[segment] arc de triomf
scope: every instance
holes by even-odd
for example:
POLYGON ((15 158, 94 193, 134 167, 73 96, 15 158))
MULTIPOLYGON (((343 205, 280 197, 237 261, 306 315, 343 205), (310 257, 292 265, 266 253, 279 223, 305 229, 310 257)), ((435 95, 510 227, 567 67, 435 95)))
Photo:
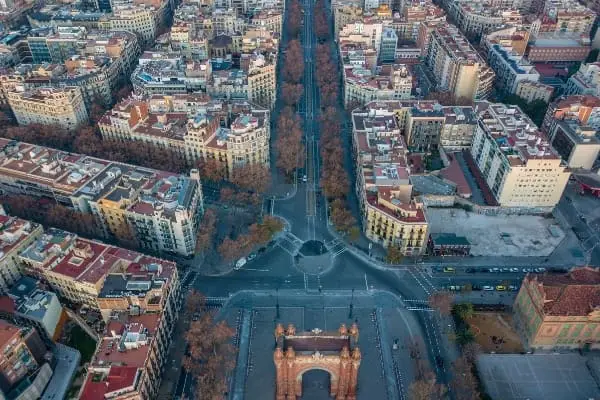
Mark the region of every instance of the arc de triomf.
POLYGON ((310 370, 319 369, 328 372, 330 376, 330 395, 336 400, 356 400, 356 391, 358 372, 361 361, 361 355, 358 345, 358 327, 355 323, 348 329, 345 324, 341 325, 337 332, 324 332, 319 329, 315 329, 309 332, 296 333, 295 327, 291 323, 285 330, 282 324, 278 324, 275 330, 276 347, 274 353, 274 361, 276 369, 276 400, 295 400, 302 395, 302 378, 304 373, 310 370))

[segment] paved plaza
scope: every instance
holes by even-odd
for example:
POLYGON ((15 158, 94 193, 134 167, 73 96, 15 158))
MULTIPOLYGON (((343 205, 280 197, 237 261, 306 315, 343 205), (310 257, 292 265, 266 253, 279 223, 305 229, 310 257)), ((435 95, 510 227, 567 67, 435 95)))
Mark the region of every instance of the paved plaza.
MULTIPOLYGON (((239 349, 238 360, 232 384, 232 398, 253 400, 274 398, 276 380, 273 353, 275 347, 274 330, 278 321, 285 325, 294 324, 298 332, 316 329, 336 332, 342 323, 348 326, 355 322, 359 325, 359 346, 362 356, 357 388, 358 399, 406 399, 407 383, 412 381, 414 363, 405 344, 416 337, 425 337, 414 313, 396 305, 393 297, 386 294, 357 293, 337 294, 288 294, 283 292, 274 297, 272 293, 259 295, 247 293, 233 297, 221 311, 220 315, 236 328, 241 341, 236 343, 239 349), (398 350, 392 350, 392 344, 395 339, 400 345, 398 350), (354 305, 350 314, 350 302, 354 305)), ((329 375, 321 371, 312 371, 304 375, 302 399, 309 400, 328 399, 329 375)))
POLYGON ((487 354, 479 357, 477 363, 480 377, 490 397, 495 400, 549 400, 600 399, 600 392, 597 381, 592 376, 586 358, 578 354, 565 354, 499 355, 487 354))
POLYGON ((431 233, 454 233, 466 237, 471 244, 471 254, 475 256, 549 256, 566 236, 554 219, 531 215, 489 216, 454 208, 428 208, 427 213, 430 224, 431 233))

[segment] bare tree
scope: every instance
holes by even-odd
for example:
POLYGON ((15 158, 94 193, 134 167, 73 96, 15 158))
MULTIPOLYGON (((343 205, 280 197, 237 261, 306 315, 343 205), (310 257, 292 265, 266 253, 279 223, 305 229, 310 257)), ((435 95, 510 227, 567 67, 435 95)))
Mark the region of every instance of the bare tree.
POLYGON ((439 291, 434 293, 430 296, 428 300, 430 307, 434 309, 444 316, 449 316, 452 311, 454 296, 450 292, 446 291, 439 291))
POLYGON ((450 386, 454 395, 457 400, 471 400, 480 398, 480 394, 478 390, 478 383, 472 369, 472 365, 463 355, 453 363, 453 379, 450 384, 450 386))
MULTIPOLYGON (((235 347, 230 343, 235 331, 224 321, 215 322, 211 313, 205 310, 199 319, 191 323, 185 336, 189 351, 183 362, 184 368, 197 380, 195 398, 202 400, 224 400, 228 388, 227 381, 228 376, 235 366, 235 347)), ((189 309, 194 309, 195 300, 190 304, 189 309)), ((202 301, 204 296, 198 295, 198 299, 202 301)))
POLYGON ((282 100, 286 106, 296 106, 300 100, 302 96, 304 90, 304 86, 300 83, 296 84, 284 82, 282 86, 282 100))

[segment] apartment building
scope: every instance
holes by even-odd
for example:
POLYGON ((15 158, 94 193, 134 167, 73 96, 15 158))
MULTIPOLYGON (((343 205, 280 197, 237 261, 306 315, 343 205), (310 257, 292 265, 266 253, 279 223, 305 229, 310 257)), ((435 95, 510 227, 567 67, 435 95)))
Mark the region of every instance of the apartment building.
POLYGON ((276 98, 276 53, 272 56, 255 53, 250 54, 242 54, 240 59, 241 69, 247 72, 247 88, 248 92, 246 97, 248 101, 266 108, 273 109, 276 98))
POLYGON ((340 48, 343 66, 343 78, 344 104, 347 106, 355 104, 363 105, 371 101, 382 100, 407 99, 411 97, 413 86, 413 78, 408 66, 399 64, 389 64, 378 66, 376 62, 376 50, 369 48, 364 49, 359 46, 343 44, 340 48))
POLYGON ((134 91, 138 95, 148 96, 155 94, 183 94, 194 91, 206 91, 208 84, 211 79, 212 71, 211 63, 207 60, 203 61, 193 61, 185 62, 181 54, 160 53, 152 52, 145 52, 139 60, 139 64, 132 74, 131 79, 134 91))
POLYGON ((456 22, 456 26, 466 35, 481 36, 503 25, 517 25, 523 23, 523 16, 517 9, 504 6, 499 7, 496 2, 485 0, 458 0, 449 2, 448 11, 456 22))
MULTIPOLYGON (((156 9, 154 6, 141 4, 120 4, 112 8, 114 12, 100 18, 98 25, 99 29, 122 31, 130 31, 138 35, 141 41, 142 47, 153 44, 156 37, 158 23, 161 18, 160 9, 156 9)), ((167 4, 164 1, 163 6, 167 4)))
POLYGON ((570 172, 563 163, 559 155, 551 146, 547 138, 517 106, 479 102, 477 106, 478 126, 473 138, 471 153, 482 176, 498 203, 505 207, 546 208, 551 209, 558 203, 570 176, 570 172))
POLYGON ((570 168, 592 169, 600 153, 600 140, 597 133, 600 128, 600 98, 589 95, 584 96, 576 95, 559 99, 549 106, 541 129, 550 137, 550 143, 570 168))
POLYGON ((504 94, 515 94, 519 82, 527 80, 537 82, 540 76, 535 68, 524 56, 512 51, 512 48, 503 47, 498 44, 493 44, 490 48, 487 61, 489 65, 493 70, 496 76, 495 87, 504 94))
POLYGON ((540 82, 529 80, 520 80, 517 84, 515 93, 514 94, 520 97, 524 100, 529 103, 540 100, 544 102, 549 103, 551 99, 554 92, 554 87, 540 82))
POLYGON ((65 318, 64 311, 56 294, 52 292, 40 289, 38 286, 39 281, 28 276, 24 276, 16 282, 8 292, 6 297, 0 297, 2 303, 11 304, 10 310, 1 310, 0 312, 4 313, 3 317, 20 326, 27 326, 35 328, 42 339, 49 345, 60 339, 65 318), (8 315, 5 311, 9 311, 8 315))
POLYGON ((596 349, 600 340, 600 316, 598 312, 598 299, 600 295, 600 275, 597 269, 585 268, 573 268, 569 273, 562 275, 551 274, 539 275, 527 275, 524 279, 513 306, 514 314, 520 331, 525 339, 527 348, 554 349, 596 349))
POLYGON ((446 18, 445 12, 439 7, 429 0, 423 1, 411 0, 404 2, 398 13, 394 13, 391 17, 383 20, 384 26, 393 29, 398 37, 399 41, 404 41, 417 42, 419 35, 419 29, 422 23, 427 23, 444 22, 446 18))
POLYGON ((437 150, 438 148, 446 117, 443 111, 443 107, 439 103, 431 102, 415 102, 406 115, 404 131, 404 136, 409 150, 415 152, 429 152, 437 150))
POLYGON ((356 188, 363 219, 363 228, 368 238, 386 247, 395 246, 405 255, 417 255, 425 252, 427 241, 428 225, 423 205, 412 197, 412 185, 410 181, 410 168, 406 159, 407 149, 395 116, 393 102, 380 103, 374 102, 363 108, 354 110, 352 115, 353 127, 353 147, 356 155, 357 179, 356 188))
POLYGON ((258 27, 268 32, 275 33, 281 35, 282 31, 283 21, 283 12, 278 9, 261 9, 258 13, 253 15, 250 22, 251 26, 258 27))
POLYGON ((350 2, 340 0, 332 1, 331 7, 334 19, 334 34, 337 40, 339 33, 345 26, 362 20, 363 14, 362 1, 355 0, 350 2))
POLYGON ((7 101, 17 121, 21 125, 38 124, 54 126, 69 130, 74 130, 89 121, 88 116, 82 94, 80 88, 76 86, 68 86, 61 88, 41 88, 30 90, 26 90, 21 86, 17 86, 15 89, 6 93, 7 101))
POLYGON ((462 34, 458 30, 455 26, 448 24, 439 25, 432 29, 425 61, 427 66, 436 78, 437 90, 448 91, 457 98, 478 99, 484 99, 488 97, 493 87, 494 73, 462 34))
POLYGON ((191 166, 200 160, 215 159, 222 163, 229 175, 234 167, 247 163, 269 164, 269 153, 268 148, 270 135, 269 110, 244 101, 225 102, 207 98, 189 95, 180 96, 155 96, 148 101, 138 100, 132 98, 124 100, 105 115, 98 123, 100 131, 104 138, 126 141, 141 141, 174 151, 187 160, 191 166))
POLYGON ((480 43, 482 48, 482 52, 486 57, 493 45, 498 45, 509 50, 510 53, 522 56, 526 53, 527 44, 531 35, 530 36, 530 31, 521 26, 508 26, 496 29, 484 35, 480 43))
POLYGON ((51 354, 46 347, 34 328, 22 328, 0 319, 0 393, 4 398, 25 399, 33 399, 40 398, 52 376, 53 371, 50 365, 53 359, 51 354))
POLYGON ((362 44, 375 50, 379 59, 379 53, 381 49, 381 43, 383 31, 383 24, 377 18, 369 17, 360 21, 345 25, 339 33, 338 38, 339 44, 350 43, 362 44))
POLYGON ((94 158, 0 138, 0 189, 3 193, 26 194, 31 196, 52 198, 59 203, 93 215, 105 238, 131 241, 139 247, 150 251, 170 253, 186 256, 194 254, 196 234, 203 211, 202 191, 197 171, 191 170, 191 177, 94 158))
POLYGON ((10 287, 14 285, 21 277, 21 271, 18 260, 18 254, 31 244, 43 232, 41 225, 17 218, 4 215, 0 215, 0 292, 7 293, 10 287))
POLYGON ((448 106, 442 109, 445 118, 443 128, 440 135, 439 144, 444 150, 455 151, 459 151, 466 150, 470 148, 477 125, 477 118, 472 107, 448 106))
MULTIPOLYGON (((106 293, 106 280, 113 281, 113 276, 131 278, 132 275, 151 275, 152 270, 156 276, 149 278, 150 285, 155 280, 165 279, 165 285, 168 285, 176 263, 146 256, 137 252, 127 250, 99 242, 81 238, 74 234, 61 230, 50 228, 43 234, 33 244, 20 254, 20 261, 26 273, 46 282, 52 287, 54 291, 70 301, 79 304, 83 304, 96 310, 105 311, 107 321, 111 310, 106 306, 112 302, 108 299, 102 300, 102 293, 106 293)), ((151 297, 136 304, 131 304, 141 308, 145 301, 152 304, 151 297)), ((149 308, 162 306, 160 302, 149 308)), ((148 287, 143 293, 151 292, 148 287)))
POLYGON ((568 79, 564 92, 565 95, 592 95, 596 96, 600 95, 600 62, 593 62, 595 63, 582 64, 577 72, 568 79))
POLYGON ((156 398, 160 386, 162 372, 170 362, 169 351, 178 310, 181 298, 177 270, 175 263, 141 257, 130 261, 127 266, 107 276, 98 298, 98 303, 107 323, 94 355, 87 369, 87 375, 79 395, 81 400, 92 400, 100 398, 108 398, 120 400, 156 398))
POLYGON ((38 64, 46 62, 49 63, 62 63, 70 57, 79 54, 79 44, 84 41, 87 34, 86 28, 81 26, 73 26, 71 27, 48 27, 33 29, 29 32, 26 40, 30 49, 32 58, 34 63, 38 64))

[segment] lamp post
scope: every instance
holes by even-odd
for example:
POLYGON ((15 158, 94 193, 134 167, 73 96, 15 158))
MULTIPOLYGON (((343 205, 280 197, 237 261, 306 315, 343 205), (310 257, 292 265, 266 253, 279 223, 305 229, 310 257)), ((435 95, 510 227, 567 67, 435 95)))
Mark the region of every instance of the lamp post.
POLYGON ((352 319, 353 311, 353 304, 354 288, 352 290, 351 296, 351 300, 349 308, 349 314, 348 319, 352 319))
POLYGON ((276 319, 279 320, 280 318, 280 310, 279 303, 278 292, 279 288, 276 288, 276 319))

